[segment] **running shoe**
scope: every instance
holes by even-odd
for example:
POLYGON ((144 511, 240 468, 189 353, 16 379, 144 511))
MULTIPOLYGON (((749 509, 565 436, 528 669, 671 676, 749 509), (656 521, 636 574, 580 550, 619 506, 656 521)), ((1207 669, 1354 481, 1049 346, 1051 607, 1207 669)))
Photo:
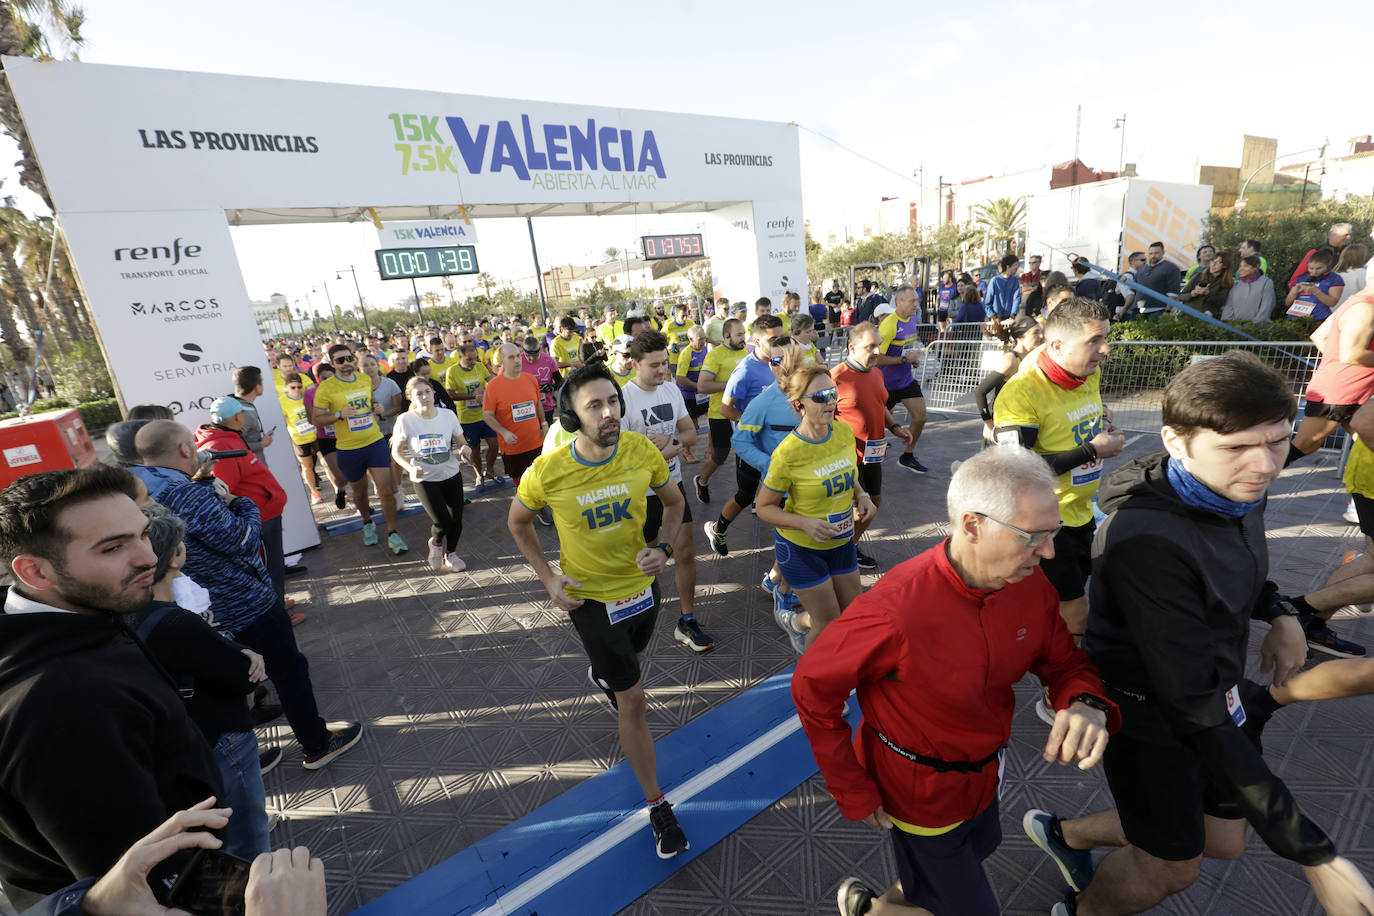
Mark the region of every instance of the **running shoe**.
POLYGON ((1305 632, 1309 648, 1332 656, 1349 658, 1362 657, 1366 655, 1365 647, 1339 637, 1323 620, 1313 615, 1300 615, 1299 620, 1305 632))
POLYGON ((324 500, 322 495, 317 491, 312 491, 311 498, 312 504, 321 504, 324 500))
POLYGON ((1345 521, 1351 524, 1359 524, 1359 517, 1352 498, 1345 509, 1342 516, 1345 521))
POLYGON ((336 508, 341 510, 345 507, 346 501, 346 496, 344 491, 340 490, 336 490, 334 501, 336 508))
POLYGON ((536 517, 541 524, 545 526, 553 526, 554 522, 550 506, 545 506, 536 513, 536 517))
POLYGON ((298 626, 306 621, 307 615, 303 612, 297 612, 289 614, 289 620, 292 627, 298 626))
POLYGON ((407 552, 409 548, 398 532, 393 531, 388 534, 387 541, 388 546, 394 555, 399 555, 407 552))
POLYGON ((661 859, 670 859, 688 850, 690 845, 676 818, 670 803, 664 800, 651 808, 649 812, 651 825, 654 835, 657 855, 661 859))
POLYGON ((489 479, 488 489, 502 489, 507 485, 508 479, 507 477, 500 475, 495 475, 489 479))
POLYGON ((856 547, 857 562, 858 568, 869 570, 876 569, 877 565, 876 560, 867 553, 856 547))
POLYGON ((695 652, 699 653, 708 651, 714 647, 715 643, 701 628, 693 616, 681 616, 674 630, 674 638, 695 652))
POLYGON ((866 886, 857 877, 849 877, 844 880, 838 888, 836 897, 839 913, 843 916, 862 916, 867 913, 872 903, 879 896, 876 892, 866 886))
POLYGON ((728 546, 725 533, 717 531, 716 521, 709 521, 704 523, 703 528, 712 549, 718 556, 726 556, 728 553, 728 546))
POLYGON ((1363 604, 1353 604, 1343 606, 1334 611, 1330 619, 1357 619, 1365 617, 1374 612, 1374 604, 1365 603, 1363 604))
POLYGON ((589 665, 588 672, 588 678, 592 685, 602 692, 611 709, 618 712, 618 702, 614 692, 606 681, 602 680, 595 672, 593 667, 589 665))
POLYGON ((473 488, 475 493, 481 494, 486 492, 488 478, 484 475, 478 479, 473 488))
POLYGON ((699 474, 694 477, 694 484, 698 500, 704 504, 710 504, 710 495, 708 486, 702 483, 699 474))
POLYGON ((364 545, 369 546, 376 545, 378 542, 375 523, 369 521, 363 524, 362 529, 362 541, 364 545))
POLYGON ((325 748, 313 753, 307 751, 303 763, 303 767, 310 770, 322 769, 336 758, 349 750, 361 740, 363 725, 359 722, 353 722, 343 728, 329 731, 329 740, 325 748))
POLYGON ((266 775, 280 763, 283 753, 280 747, 275 747, 265 751, 260 752, 259 757, 261 775, 266 775))
POLYGON ((779 587, 779 583, 774 583, 771 579, 770 573, 765 573, 760 586, 763 592, 770 597, 774 597, 779 587))
POLYGON ((452 572, 456 573, 466 571, 466 562, 453 551, 445 555, 443 568, 445 572, 452 572))
POLYGON ((1094 866, 1090 851, 1072 849, 1064 840, 1060 826, 1060 818, 1047 811, 1032 808, 1025 813, 1022 820, 1023 831, 1037 846, 1049 856, 1059 869, 1065 880, 1074 891, 1081 891, 1092 881, 1094 866))
POLYGON ((899 457, 898 462, 899 465, 917 474, 927 474, 929 469, 918 461, 914 454, 906 453, 899 457))
POLYGON ((807 636, 807 631, 800 629, 796 622, 797 613, 786 600, 786 596, 774 595, 774 620, 788 637, 794 651, 799 655, 803 653, 807 636))
POLYGON ((1060 902, 1055 904, 1050 912, 1050 916, 1077 916, 1076 899, 1077 894, 1066 888, 1064 895, 1064 899, 1060 902))
POLYGON ((427 561, 431 570, 440 571, 443 567, 445 552, 442 544, 436 540, 431 539, 428 543, 428 552, 427 561))

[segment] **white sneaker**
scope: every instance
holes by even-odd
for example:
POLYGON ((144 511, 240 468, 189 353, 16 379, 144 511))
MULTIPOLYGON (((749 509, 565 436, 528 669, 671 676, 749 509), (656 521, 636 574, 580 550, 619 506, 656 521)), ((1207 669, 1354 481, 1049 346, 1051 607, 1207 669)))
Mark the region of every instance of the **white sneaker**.
POLYGON ((448 553, 444 558, 444 571, 451 572, 462 572, 466 570, 466 563, 455 553, 448 553))
POLYGON ((1042 691, 1041 696, 1036 700, 1035 711, 1039 719, 1047 725, 1052 727, 1055 723, 1056 713, 1047 700, 1046 692, 1042 691))
POLYGON ((1360 520, 1352 498, 1344 511, 1342 516, 1345 521, 1351 524, 1358 524, 1360 520))
POLYGON ((436 540, 430 540, 427 545, 429 546, 427 561, 430 568, 435 571, 440 571, 443 567, 445 556, 443 545, 436 540))
POLYGON ((1366 617, 1374 612, 1374 604, 1366 603, 1362 604, 1354 604, 1344 606, 1338 609, 1332 614, 1330 619, 1358 619, 1366 617))

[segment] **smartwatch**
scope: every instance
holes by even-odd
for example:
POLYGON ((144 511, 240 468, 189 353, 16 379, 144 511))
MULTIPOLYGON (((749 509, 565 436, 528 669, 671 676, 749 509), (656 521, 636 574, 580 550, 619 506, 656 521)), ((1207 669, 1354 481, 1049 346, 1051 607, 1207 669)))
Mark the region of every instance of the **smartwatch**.
POLYGON ((1080 693, 1072 698, 1070 703, 1079 702, 1109 715, 1110 707, 1104 699, 1087 693, 1080 693))
POLYGON ((672 559, 673 555, 673 550, 670 543, 662 541, 653 546, 657 549, 659 549, 665 553, 666 558, 672 559))

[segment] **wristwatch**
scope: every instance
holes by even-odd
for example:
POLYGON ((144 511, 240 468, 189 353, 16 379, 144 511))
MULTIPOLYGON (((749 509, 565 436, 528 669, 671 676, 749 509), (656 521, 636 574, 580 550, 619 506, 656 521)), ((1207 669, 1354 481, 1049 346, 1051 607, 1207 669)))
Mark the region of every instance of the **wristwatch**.
POLYGON ((1070 703, 1076 702, 1080 702, 1105 714, 1109 713, 1110 707, 1104 699, 1087 693, 1081 693, 1071 698, 1070 703))
POLYGON ((661 542, 656 543, 655 548, 659 549, 665 553, 666 558, 671 559, 673 556, 673 550, 671 545, 667 542, 661 542))

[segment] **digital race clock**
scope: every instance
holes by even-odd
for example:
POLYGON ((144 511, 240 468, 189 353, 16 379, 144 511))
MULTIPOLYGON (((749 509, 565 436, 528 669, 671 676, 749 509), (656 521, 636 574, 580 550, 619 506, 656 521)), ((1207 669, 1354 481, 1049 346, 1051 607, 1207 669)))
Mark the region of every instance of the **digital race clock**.
POLYGON ((383 249, 376 251, 377 264, 383 280, 418 278, 478 273, 479 269, 474 246, 444 246, 438 247, 383 249))
POLYGON ((698 234, 685 234, 646 236, 642 237, 643 256, 645 260, 701 256, 704 254, 702 235, 698 234))

